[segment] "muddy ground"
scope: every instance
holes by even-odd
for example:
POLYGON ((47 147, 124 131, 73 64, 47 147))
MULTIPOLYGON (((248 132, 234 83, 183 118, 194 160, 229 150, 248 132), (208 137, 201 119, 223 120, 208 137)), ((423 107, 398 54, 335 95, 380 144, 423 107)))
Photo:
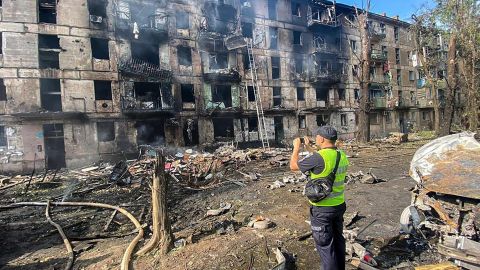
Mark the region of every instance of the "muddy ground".
MULTIPOLYGON (((165 257, 154 254, 135 258, 132 264, 136 269, 271 269, 276 263, 272 249, 279 246, 295 262, 292 269, 319 269, 320 260, 314 248, 313 238, 298 242, 298 236, 309 231, 308 218, 308 204, 300 192, 289 192, 296 187, 302 189, 302 184, 289 184, 285 187, 273 190, 267 189, 267 185, 290 174, 287 167, 273 168, 265 161, 252 161, 240 171, 247 172, 258 172, 263 176, 257 181, 247 181, 245 187, 230 183, 211 189, 200 191, 187 190, 172 180, 169 192, 169 206, 174 234, 177 239, 186 239, 187 245, 172 251, 165 257), (257 230, 246 226, 251 216, 263 216, 273 221, 274 227, 264 230, 257 230), (208 208, 217 208, 223 202, 230 203, 234 206, 225 214, 214 217, 204 217, 208 208)), ((357 228, 362 231, 357 240, 370 249, 382 268, 399 269, 410 269, 415 266, 435 262, 440 259, 424 240, 401 235, 398 220, 403 209, 410 204, 410 191, 416 183, 407 176, 409 163, 416 149, 427 141, 377 148, 369 148, 346 152, 352 156, 349 172, 370 171, 386 182, 374 184, 353 183, 346 187, 347 215, 358 211, 358 217, 348 229, 357 228)), ((0 211, 0 269, 63 269, 67 261, 67 254, 60 237, 54 228, 45 220, 45 207, 24 207, 0 211)), ((104 228, 113 211, 88 208, 66 208, 54 207, 51 211, 52 218, 63 227, 67 235, 73 242, 76 252, 74 269, 118 269, 125 249, 134 236, 134 226, 124 217, 118 214, 105 232, 104 228)), ((150 223, 149 199, 150 193, 148 181, 125 187, 112 185, 71 197, 68 201, 88 201, 122 205, 144 223, 150 223)), ((105 179, 93 178, 83 182, 77 182, 73 179, 64 179, 64 184, 58 187, 45 185, 33 186, 27 194, 22 193, 24 184, 1 192, 0 201, 2 205, 23 201, 43 201, 62 196, 73 181, 77 189, 97 183, 106 183, 105 179)), ((235 173, 229 177, 244 180, 241 174, 235 173)))

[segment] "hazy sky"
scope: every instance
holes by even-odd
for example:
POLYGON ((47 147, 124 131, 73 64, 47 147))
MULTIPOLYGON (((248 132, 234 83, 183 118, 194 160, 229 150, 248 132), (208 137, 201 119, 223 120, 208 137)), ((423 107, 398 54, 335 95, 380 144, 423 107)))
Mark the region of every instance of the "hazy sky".
MULTIPOLYGON (((392 17, 399 14, 401 20, 409 21, 412 14, 426 4, 426 5, 431 7, 434 0, 371 0, 371 11, 380 14, 386 12, 388 17, 392 17)), ((358 7, 362 7, 362 2, 365 4, 368 0, 337 0, 337 3, 352 5, 356 5, 358 7)))

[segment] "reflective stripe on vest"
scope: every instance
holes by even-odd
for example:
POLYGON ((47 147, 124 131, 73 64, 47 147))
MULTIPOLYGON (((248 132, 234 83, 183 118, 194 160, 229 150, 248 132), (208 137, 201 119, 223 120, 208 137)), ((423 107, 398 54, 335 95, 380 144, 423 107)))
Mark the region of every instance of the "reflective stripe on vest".
MULTIPOLYGON (((310 204, 316 206, 336 206, 341 204, 345 202, 344 193, 344 183, 349 163, 345 153, 343 151, 339 151, 341 156, 335 179, 333 184, 332 193, 320 202, 314 203, 310 201, 310 204)), ((317 152, 322 156, 324 161, 325 167, 323 171, 319 174, 311 172, 310 176, 311 180, 313 180, 328 176, 333 170, 335 166, 336 161, 337 153, 336 149, 323 149, 317 152)))

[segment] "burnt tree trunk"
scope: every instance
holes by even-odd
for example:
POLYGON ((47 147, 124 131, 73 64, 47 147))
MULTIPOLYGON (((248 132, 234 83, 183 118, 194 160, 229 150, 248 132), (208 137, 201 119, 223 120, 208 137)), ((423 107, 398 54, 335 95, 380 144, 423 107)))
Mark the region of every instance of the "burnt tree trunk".
POLYGON ((457 87, 456 52, 456 46, 457 38, 456 33, 452 33, 450 37, 449 44, 449 49, 447 59, 447 91, 445 94, 445 103, 443 119, 439 135, 444 136, 450 134, 453 119, 455 103, 455 95, 457 87))
POLYGON ((168 253, 173 248, 173 234, 172 234, 170 221, 168 215, 167 202, 166 198, 168 183, 168 179, 165 173, 164 160, 163 155, 157 154, 157 158, 155 163, 154 170, 152 192, 152 205, 153 233, 152 237, 146 245, 136 253, 139 255, 143 255, 155 248, 162 254, 168 253))
POLYGON ((370 79, 370 41, 367 26, 367 14, 360 14, 358 17, 359 27, 361 39, 361 50, 360 63, 361 67, 360 72, 360 87, 361 91, 360 104, 360 108, 358 114, 359 123, 358 124, 358 133, 357 140, 360 142, 368 142, 370 139, 370 120, 369 116, 370 106, 369 83, 370 79))

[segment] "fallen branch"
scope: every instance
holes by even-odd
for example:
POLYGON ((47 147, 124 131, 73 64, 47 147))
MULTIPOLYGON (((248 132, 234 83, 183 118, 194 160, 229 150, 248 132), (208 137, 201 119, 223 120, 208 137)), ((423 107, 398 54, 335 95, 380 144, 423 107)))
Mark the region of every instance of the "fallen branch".
MULTIPOLYGON (((82 206, 86 207, 105 208, 109 209, 116 210, 129 218, 138 230, 137 236, 131 241, 124 254, 122 259, 121 266, 121 270, 128 270, 132 255, 133 251, 138 243, 143 237, 144 233, 142 226, 134 216, 124 209, 119 207, 107 204, 100 203, 78 202, 51 202, 51 204, 56 206, 73 207, 82 206)), ((5 206, 1 206, 0 209, 6 209, 19 207, 26 206, 46 206, 48 203, 40 202, 19 202, 21 203, 16 203, 5 206)))
POLYGON ((50 201, 47 201, 45 213, 48 222, 56 228, 62 238, 67 250, 69 254, 69 258, 66 265, 65 270, 69 270, 72 269, 75 257, 74 254, 72 246, 61 226, 53 221, 50 216, 49 212, 50 206, 50 201))

